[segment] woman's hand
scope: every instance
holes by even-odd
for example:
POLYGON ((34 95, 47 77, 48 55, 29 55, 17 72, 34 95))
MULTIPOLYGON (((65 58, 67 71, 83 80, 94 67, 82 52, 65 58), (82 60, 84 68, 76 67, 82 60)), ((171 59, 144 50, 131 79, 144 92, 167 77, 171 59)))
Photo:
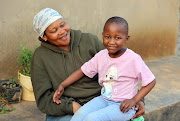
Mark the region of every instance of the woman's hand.
POLYGON ((136 105, 135 107, 136 113, 131 120, 135 119, 136 118, 140 117, 140 116, 145 114, 145 107, 143 102, 141 101, 139 101, 136 105))
POLYGON ((74 101, 72 102, 73 106, 73 113, 74 113, 82 106, 80 104, 74 101))
POLYGON ((53 96, 53 101, 58 104, 62 103, 61 102, 60 97, 61 97, 63 92, 64 92, 64 88, 63 85, 60 84, 56 90, 53 96))
POLYGON ((133 99, 127 99, 123 101, 120 106, 120 110, 124 113, 125 111, 128 112, 132 107, 136 105, 135 100, 133 99))

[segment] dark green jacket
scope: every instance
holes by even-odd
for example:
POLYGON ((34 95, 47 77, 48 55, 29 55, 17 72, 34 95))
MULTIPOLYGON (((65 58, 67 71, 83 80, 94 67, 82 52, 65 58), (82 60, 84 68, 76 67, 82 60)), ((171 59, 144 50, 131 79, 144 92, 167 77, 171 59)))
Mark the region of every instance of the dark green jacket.
POLYGON ((54 92, 60 83, 64 80, 73 72, 77 69, 81 67, 82 64, 89 60, 98 52, 104 48, 102 42, 98 38, 98 37, 89 33, 82 33, 78 30, 70 30, 71 41, 70 44, 69 51, 63 50, 52 45, 47 42, 41 42, 41 46, 36 49, 33 56, 31 66, 31 78, 35 95, 37 106, 42 112, 51 115, 57 115, 61 116, 69 114, 73 114, 72 101, 76 101, 82 105, 96 96, 100 95, 100 90, 101 88, 98 83, 97 74, 93 79, 87 78, 89 77, 84 77, 72 85, 66 88, 61 99, 62 103, 59 105, 53 102, 53 96, 54 92))

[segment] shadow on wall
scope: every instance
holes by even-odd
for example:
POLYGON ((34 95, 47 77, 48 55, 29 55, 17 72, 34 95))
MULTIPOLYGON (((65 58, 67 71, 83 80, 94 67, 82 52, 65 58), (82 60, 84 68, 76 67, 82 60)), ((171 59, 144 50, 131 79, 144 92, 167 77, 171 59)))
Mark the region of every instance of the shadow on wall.
POLYGON ((157 110, 155 110, 146 114, 144 117, 145 121, 179 121, 180 119, 180 109, 179 111, 180 107, 180 102, 177 102, 177 103, 161 108, 157 110))

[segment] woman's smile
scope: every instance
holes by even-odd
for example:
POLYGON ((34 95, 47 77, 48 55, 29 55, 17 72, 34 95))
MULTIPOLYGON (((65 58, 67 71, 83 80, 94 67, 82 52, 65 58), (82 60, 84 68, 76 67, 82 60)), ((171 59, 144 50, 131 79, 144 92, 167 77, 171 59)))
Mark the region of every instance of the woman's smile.
POLYGON ((59 39, 64 40, 68 39, 68 37, 66 33, 65 35, 59 38, 59 39))

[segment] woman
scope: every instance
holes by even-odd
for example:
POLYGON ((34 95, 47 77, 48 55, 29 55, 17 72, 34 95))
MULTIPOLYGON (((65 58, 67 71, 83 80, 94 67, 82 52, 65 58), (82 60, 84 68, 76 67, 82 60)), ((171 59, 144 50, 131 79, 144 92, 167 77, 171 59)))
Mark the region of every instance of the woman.
MULTIPOLYGON (((79 68, 82 64, 86 62, 90 59, 98 52, 104 48, 102 42, 94 35, 87 33, 82 33, 81 31, 69 29, 68 24, 63 20, 61 15, 56 11, 50 8, 46 8, 42 10, 34 17, 33 24, 35 31, 40 35, 39 39, 41 42, 41 46, 36 49, 33 56, 31 66, 31 78, 35 95, 37 106, 43 113, 47 114, 46 120, 61 121, 66 121, 70 120, 73 114, 84 104, 96 96, 100 95, 100 87, 97 80, 98 80, 97 75, 92 79, 85 77, 82 78, 77 82, 65 89, 63 94, 61 98, 61 104, 57 104, 53 102, 53 95, 56 89, 60 83, 64 80, 73 72, 79 68)), ((135 116, 136 117, 144 114, 144 105, 142 101, 140 101, 138 106, 140 106, 138 111, 135 116)))

